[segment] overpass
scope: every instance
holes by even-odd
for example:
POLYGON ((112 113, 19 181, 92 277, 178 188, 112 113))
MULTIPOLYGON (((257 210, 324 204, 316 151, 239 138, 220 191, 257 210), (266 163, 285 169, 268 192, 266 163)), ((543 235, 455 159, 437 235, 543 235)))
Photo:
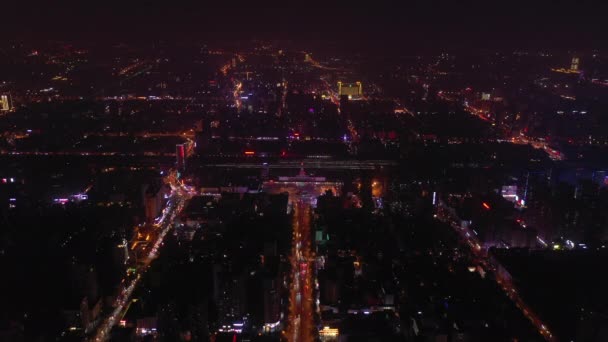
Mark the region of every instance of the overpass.
POLYGON ((274 162, 261 160, 257 161, 250 160, 244 161, 210 162, 202 162, 200 166, 219 168, 231 168, 254 169, 266 168, 275 169, 298 169, 302 168, 309 169, 325 169, 348 170, 375 170, 379 168, 397 166, 397 162, 388 160, 331 160, 309 159, 301 159, 299 160, 282 160, 274 162))

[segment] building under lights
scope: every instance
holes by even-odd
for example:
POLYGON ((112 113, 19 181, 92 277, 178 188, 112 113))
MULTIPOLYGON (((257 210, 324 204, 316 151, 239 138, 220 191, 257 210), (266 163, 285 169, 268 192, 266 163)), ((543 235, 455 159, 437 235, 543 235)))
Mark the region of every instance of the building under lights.
POLYGON ((579 71, 579 58, 577 57, 573 57, 571 63, 570 71, 571 70, 576 72, 579 71))
POLYGON ((310 176, 306 174, 303 168, 301 168, 299 174, 293 177, 287 176, 280 177, 276 180, 267 181, 263 183, 263 190, 271 194, 284 193, 289 193, 289 202, 293 203, 297 197, 305 200, 315 207, 317 202, 317 197, 323 195, 327 190, 331 190, 336 195, 340 195, 343 184, 342 182, 337 182, 327 181, 325 177, 320 177, 310 176))
POLYGON ((571 61, 570 68, 566 69, 567 68, 552 68, 551 70, 555 72, 563 73, 568 74, 580 74, 581 70, 579 68, 580 61, 579 57, 574 56, 571 61))
POLYGON ((359 97, 363 95, 362 90, 362 83, 358 81, 354 83, 348 83, 338 82, 338 95, 340 96, 344 95, 349 97, 350 98, 354 98, 359 97))
POLYGON ((6 94, 2 94, 1 96, 0 94, 0 110, 3 111, 9 111, 12 109, 11 98, 10 100, 10 95, 6 94))
POLYGON ((322 328, 324 329, 319 330, 319 336, 321 341, 325 342, 334 341, 338 341, 339 337, 339 329, 335 328, 331 328, 328 326, 326 326, 322 328))

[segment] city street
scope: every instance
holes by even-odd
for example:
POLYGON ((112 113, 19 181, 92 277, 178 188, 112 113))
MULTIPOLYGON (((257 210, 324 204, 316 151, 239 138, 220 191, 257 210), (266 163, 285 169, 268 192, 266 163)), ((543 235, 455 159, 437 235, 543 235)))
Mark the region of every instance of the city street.
POLYGON ((481 243, 472 229, 460 226, 450 216, 447 210, 442 210, 442 206, 438 206, 436 218, 449 225, 459 237, 461 241, 469 247, 472 254, 484 270, 494 272, 494 279, 497 284, 505 293, 526 318, 530 321, 541 335, 549 342, 556 341, 556 339, 543 322, 528 304, 524 300, 519 294, 515 287, 511 278, 505 276, 497 270, 504 268, 493 258, 491 259, 485 249, 481 247, 481 243))
POLYGON ((118 323, 125 313, 131 301, 131 297, 139 282, 142 276, 147 270, 151 262, 157 258, 160 248, 167 234, 173 227, 173 222, 177 215, 183 208, 188 196, 187 192, 180 187, 176 187, 172 185, 172 192, 166 206, 158 223, 158 228, 160 231, 147 256, 137 268, 135 275, 129 280, 123 280, 124 283, 128 283, 117 297, 113 305, 113 309, 107 318, 106 317, 98 328, 95 336, 91 341, 107 341, 110 337, 111 329, 118 323))
POLYGON ((288 341, 314 341, 314 312, 313 305, 314 301, 312 288, 314 272, 313 267, 313 258, 311 246, 311 205, 299 199, 294 205, 293 239, 292 252, 290 257, 291 269, 291 283, 289 299, 290 299, 288 319, 288 325, 286 335, 288 341))

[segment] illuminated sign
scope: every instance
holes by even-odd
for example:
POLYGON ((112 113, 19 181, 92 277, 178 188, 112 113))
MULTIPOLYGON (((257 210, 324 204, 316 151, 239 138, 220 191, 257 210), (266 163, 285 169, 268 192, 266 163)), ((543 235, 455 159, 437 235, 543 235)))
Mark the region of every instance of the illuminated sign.
POLYGON ((324 329, 319 330, 319 336, 320 336, 322 340, 328 340, 328 338, 335 338, 339 336, 339 329, 335 328, 331 328, 328 326, 326 326, 322 328, 324 329))

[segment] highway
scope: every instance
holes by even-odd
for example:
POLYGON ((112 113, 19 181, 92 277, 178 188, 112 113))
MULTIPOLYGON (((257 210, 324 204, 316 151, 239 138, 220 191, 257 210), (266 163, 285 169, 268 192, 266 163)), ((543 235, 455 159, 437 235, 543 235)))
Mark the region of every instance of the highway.
MULTIPOLYGON (((550 159, 558 161, 564 160, 565 158, 564 154, 559 151, 555 149, 550 147, 548 143, 535 139, 530 139, 523 135, 518 135, 511 138, 511 143, 516 144, 523 144, 528 145, 528 144, 537 149, 543 150, 549 157, 550 159)), ((491 123, 493 121, 490 117, 488 111, 474 107, 469 105, 465 105, 464 108, 466 111, 484 121, 491 123)), ((440 94, 437 95, 444 100, 453 101, 440 94)))
POLYGON ((299 199, 294 204, 292 250, 290 258, 291 270, 290 278, 291 282, 289 294, 289 311, 287 319, 287 327, 284 337, 289 341, 294 342, 299 341, 306 342, 315 340, 315 335, 316 328, 314 322, 314 300, 312 284, 314 284, 314 256, 312 252, 311 239, 311 204, 299 199))
POLYGON ((100 342, 109 340, 112 329, 123 316, 131 301, 131 297, 139 282, 142 276, 147 270, 152 261, 157 258, 161 246, 168 232, 172 229, 174 220, 178 214, 183 208, 189 196, 188 192, 182 187, 177 187, 172 184, 172 192, 166 206, 158 223, 158 228, 160 231, 147 256, 138 266, 134 275, 128 279, 123 279, 123 283, 127 284, 115 300, 113 304, 113 309, 100 325, 95 336, 90 341, 100 342))
POLYGON ((55 152, 33 151, 12 151, 0 150, 0 155, 7 155, 14 156, 18 155, 29 156, 108 156, 131 157, 144 157, 148 156, 169 157, 175 157, 176 154, 173 152, 162 152, 154 151, 136 152, 138 153, 130 152, 106 151, 107 152, 89 151, 61 151, 55 152))
POLYGON ((536 149, 542 150, 548 155, 550 159, 560 161, 565 159, 565 155, 561 152, 555 149, 551 148, 547 142, 539 140, 530 139, 523 135, 522 135, 512 137, 511 142, 515 144, 521 144, 530 145, 536 149))
POLYGON ((338 71, 342 69, 338 68, 328 67, 321 64, 317 61, 315 60, 311 57, 309 57, 308 63, 314 67, 323 70, 338 71))

